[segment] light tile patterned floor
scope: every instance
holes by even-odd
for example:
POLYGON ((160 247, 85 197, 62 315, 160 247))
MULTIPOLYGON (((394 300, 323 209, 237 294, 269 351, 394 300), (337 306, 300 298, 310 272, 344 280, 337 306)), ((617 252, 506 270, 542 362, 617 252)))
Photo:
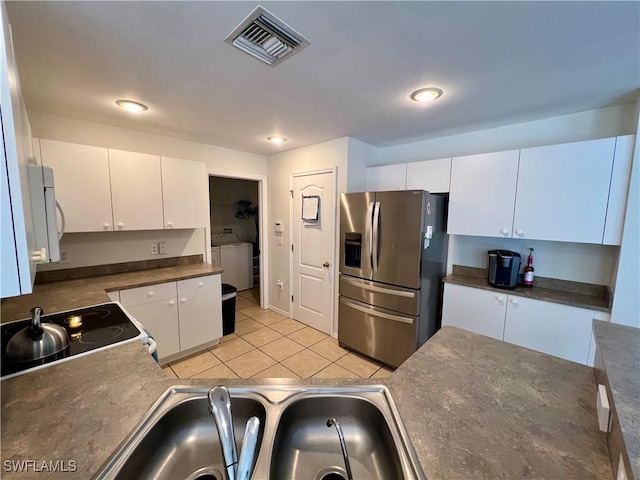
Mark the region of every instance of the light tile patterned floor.
POLYGON ((340 347, 337 340, 302 323, 272 311, 262 309, 258 306, 259 288, 238 293, 236 304, 236 329, 235 333, 222 338, 220 344, 205 351, 163 367, 165 374, 170 378, 385 378, 392 370, 340 347))

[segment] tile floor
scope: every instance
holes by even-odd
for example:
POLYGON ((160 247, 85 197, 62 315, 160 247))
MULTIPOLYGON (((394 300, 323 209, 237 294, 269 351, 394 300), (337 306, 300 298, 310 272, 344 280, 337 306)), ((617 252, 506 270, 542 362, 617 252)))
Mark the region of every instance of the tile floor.
POLYGON ((169 378, 385 378, 392 370, 340 347, 334 338, 273 311, 261 309, 258 305, 259 288, 238 293, 236 300, 236 329, 235 333, 222 338, 219 345, 185 359, 165 365, 162 369, 169 378))

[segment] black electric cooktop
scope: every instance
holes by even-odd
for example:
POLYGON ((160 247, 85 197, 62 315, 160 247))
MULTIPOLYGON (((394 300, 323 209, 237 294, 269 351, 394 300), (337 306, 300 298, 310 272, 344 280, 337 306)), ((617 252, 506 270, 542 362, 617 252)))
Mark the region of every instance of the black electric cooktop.
POLYGON ((3 377, 36 367, 68 358, 77 355, 135 338, 141 333, 118 304, 114 303, 107 303, 76 310, 46 315, 41 316, 41 323, 54 323, 63 327, 67 332, 69 340, 69 346, 64 350, 56 354, 36 361, 20 362, 13 361, 6 355, 6 348, 11 337, 22 329, 31 325, 31 319, 1 324, 0 329, 2 353, 1 360, 1 377, 3 377), (70 320, 72 316, 81 318, 81 325, 76 328, 71 328, 70 323, 78 322, 77 318, 70 320))

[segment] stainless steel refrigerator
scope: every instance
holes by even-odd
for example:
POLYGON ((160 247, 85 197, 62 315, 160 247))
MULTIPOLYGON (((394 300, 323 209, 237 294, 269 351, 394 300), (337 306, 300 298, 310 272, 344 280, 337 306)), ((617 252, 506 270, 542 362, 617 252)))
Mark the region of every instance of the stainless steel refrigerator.
POLYGON ((356 351, 393 367, 397 367, 439 329, 441 312, 442 278, 445 274, 447 249, 446 220, 447 198, 420 190, 406 191, 351 193, 341 195, 339 308, 338 337, 340 345, 356 351))

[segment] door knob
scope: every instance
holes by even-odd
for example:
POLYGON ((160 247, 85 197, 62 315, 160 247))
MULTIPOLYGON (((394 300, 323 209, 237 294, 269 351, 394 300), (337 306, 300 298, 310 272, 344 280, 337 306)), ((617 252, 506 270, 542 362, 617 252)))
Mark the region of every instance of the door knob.
POLYGON ((324 262, 323 267, 327 268, 330 267, 330 263, 328 262, 324 262))

